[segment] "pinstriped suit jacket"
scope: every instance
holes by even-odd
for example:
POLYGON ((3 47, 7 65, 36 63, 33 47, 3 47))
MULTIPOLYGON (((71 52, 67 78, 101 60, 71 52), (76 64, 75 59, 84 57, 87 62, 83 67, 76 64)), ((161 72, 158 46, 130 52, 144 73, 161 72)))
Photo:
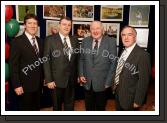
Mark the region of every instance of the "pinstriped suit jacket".
POLYGON ((120 103, 121 107, 125 109, 125 110, 128 109, 132 108, 134 102, 140 105, 142 105, 144 101, 146 94, 148 86, 150 76, 151 72, 151 68, 149 54, 137 45, 136 45, 127 59, 121 72, 119 78, 119 84, 116 90, 116 95, 117 93, 120 103))

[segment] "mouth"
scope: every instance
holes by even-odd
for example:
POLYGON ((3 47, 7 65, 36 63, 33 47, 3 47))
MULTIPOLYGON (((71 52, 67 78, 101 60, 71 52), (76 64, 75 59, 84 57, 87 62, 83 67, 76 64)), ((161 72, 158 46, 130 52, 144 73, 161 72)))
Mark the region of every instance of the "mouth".
POLYGON ((98 36, 98 33, 94 33, 95 36, 98 36))

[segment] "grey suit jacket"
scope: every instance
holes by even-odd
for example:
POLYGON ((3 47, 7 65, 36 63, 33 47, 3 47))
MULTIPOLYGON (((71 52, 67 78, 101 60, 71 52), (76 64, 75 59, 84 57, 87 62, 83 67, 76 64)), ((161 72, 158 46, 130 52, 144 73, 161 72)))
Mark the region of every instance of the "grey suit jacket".
POLYGON ((93 65, 92 56, 92 45, 93 39, 92 37, 88 37, 86 38, 82 41, 81 52, 79 63, 79 75, 82 76, 86 77, 87 82, 83 85, 86 90, 89 90, 91 86, 91 82, 92 84, 93 90, 96 92, 104 91, 105 90, 105 86, 109 87, 111 86, 111 82, 115 68, 116 65, 114 64, 116 63, 114 59, 116 56, 116 40, 107 36, 103 36, 101 43, 99 47, 98 54, 95 60, 93 65))
POLYGON ((136 45, 127 59, 121 72, 119 78, 119 84, 116 90, 116 94, 118 94, 119 100, 122 108, 126 109, 124 110, 132 108, 134 102, 140 105, 142 105, 144 101, 146 94, 150 76, 151 72, 151 68, 149 54, 137 45, 136 45))
MULTIPOLYGON (((45 39, 44 50, 44 57, 47 57, 48 60, 44 63, 44 73, 46 82, 50 82, 54 81, 57 87, 62 88, 66 88, 69 81, 70 81, 70 84, 74 84, 74 82, 78 81, 76 80, 77 68, 77 54, 73 52, 72 53, 70 61, 69 60, 64 53, 64 49, 63 51, 64 46, 60 37, 59 33, 57 33, 57 34, 49 36, 45 39)), ((70 37, 70 41, 71 43, 72 49, 74 49, 78 48, 78 42, 74 37, 70 37)))

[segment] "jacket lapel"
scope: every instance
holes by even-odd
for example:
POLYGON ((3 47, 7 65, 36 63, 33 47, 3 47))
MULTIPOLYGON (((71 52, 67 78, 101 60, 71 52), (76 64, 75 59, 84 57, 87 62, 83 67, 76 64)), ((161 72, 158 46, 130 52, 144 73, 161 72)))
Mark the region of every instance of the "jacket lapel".
POLYGON ((37 57, 37 55, 36 55, 34 50, 28 38, 24 33, 23 35, 24 40, 23 38, 23 40, 27 48, 27 50, 29 50, 33 55, 37 57))

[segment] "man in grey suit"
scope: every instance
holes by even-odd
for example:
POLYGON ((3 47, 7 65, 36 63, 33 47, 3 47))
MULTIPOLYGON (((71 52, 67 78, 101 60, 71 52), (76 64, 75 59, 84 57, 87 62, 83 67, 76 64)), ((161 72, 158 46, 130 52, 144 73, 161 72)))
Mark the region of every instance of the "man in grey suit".
POLYGON ((73 37, 69 36, 71 29, 72 20, 68 17, 64 17, 60 19, 59 28, 59 32, 46 38, 44 48, 44 57, 48 57, 48 61, 44 63, 44 73, 46 82, 48 87, 51 91, 51 93, 53 101, 53 110, 56 111, 61 111, 62 109, 62 103, 64 100, 64 110, 66 111, 70 111, 74 110, 74 91, 75 81, 77 84, 77 54, 73 52, 70 51, 72 51, 77 48, 78 48, 78 41, 73 37))
POLYGON ((136 37, 137 33, 135 29, 130 26, 126 26, 122 29, 121 33, 122 41, 125 48, 118 62, 117 66, 114 80, 112 85, 114 94, 115 92, 116 104, 116 110, 122 111, 127 110, 138 110, 139 108, 143 103, 145 99, 150 75, 151 68, 150 63, 149 54, 141 48, 136 44, 136 37))
POLYGON ((107 36, 104 36, 103 33, 104 32, 102 23, 99 21, 93 21, 90 26, 91 36, 90 36, 86 38, 82 41, 81 51, 79 63, 79 70, 80 80, 82 84, 85 89, 85 100, 86 110, 91 111, 95 111, 93 110, 99 111, 103 111, 105 110, 106 100, 106 94, 105 90, 109 87, 111 86, 112 77, 113 73, 115 70, 115 63, 114 58, 116 55, 116 40, 107 36))

